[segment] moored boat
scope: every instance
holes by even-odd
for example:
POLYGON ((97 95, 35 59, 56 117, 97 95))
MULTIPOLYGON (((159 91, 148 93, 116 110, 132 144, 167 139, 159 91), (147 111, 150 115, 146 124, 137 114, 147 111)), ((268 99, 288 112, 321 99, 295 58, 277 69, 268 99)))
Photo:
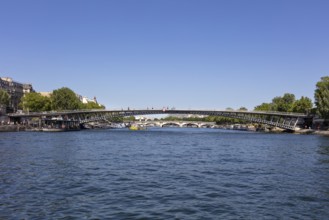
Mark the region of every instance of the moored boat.
POLYGON ((66 131, 66 129, 60 128, 41 128, 41 131, 46 132, 59 132, 66 131))
POLYGON ((143 127, 136 124, 133 124, 129 126, 129 130, 135 131, 140 130, 146 130, 146 127, 143 127))

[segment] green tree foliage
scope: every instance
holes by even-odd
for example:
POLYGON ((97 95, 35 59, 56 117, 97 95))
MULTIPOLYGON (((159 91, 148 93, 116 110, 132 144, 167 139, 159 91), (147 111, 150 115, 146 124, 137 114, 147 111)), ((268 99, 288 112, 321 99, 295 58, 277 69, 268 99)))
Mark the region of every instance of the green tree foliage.
POLYGON ((312 100, 310 98, 302 96, 301 99, 295 101, 293 105, 292 111, 294 112, 303 113, 309 113, 311 110, 313 106, 312 100))
POLYGON ((51 110, 51 101, 49 97, 42 96, 40 93, 36 93, 32 92, 34 93, 29 93, 22 97, 20 105, 24 109, 22 110, 35 112, 43 111, 47 111, 51 110))
POLYGON ((164 118, 161 118, 161 120, 168 121, 180 121, 185 120, 183 118, 172 116, 170 115, 164 118))
POLYGON ((218 116, 208 116, 204 118, 204 121, 209 122, 215 122, 217 120, 218 116))
POLYGON ((82 108, 85 109, 105 109, 105 106, 97 104, 98 103, 93 102, 90 102, 82 104, 82 108))
POLYGON ((325 76, 324 78, 323 76, 319 82, 317 82, 316 87, 314 98, 315 98, 315 104, 318 112, 322 118, 327 119, 329 118, 329 76, 325 76))
POLYGON ((297 100, 296 99, 294 94, 286 93, 282 96, 278 96, 274 98, 273 98, 271 103, 263 103, 259 105, 254 108, 254 111, 272 111, 289 112, 293 112, 306 113, 311 111, 313 105, 311 99, 307 97, 302 96, 301 99, 297 100))
POLYGON ((0 106, 5 106, 9 105, 10 97, 8 93, 6 93, 8 92, 2 89, 0 89, 0 106))
POLYGON ((23 110, 36 112, 40 111, 61 110, 66 110, 89 109, 105 109, 105 107, 96 103, 92 102, 88 102, 87 104, 83 104, 79 99, 75 93, 69 88, 64 87, 59 89, 54 90, 50 98, 43 96, 39 93, 29 93, 24 96, 21 101, 20 106, 23 110))
POLYGON ((216 124, 238 124, 236 123, 242 124, 247 122, 239 119, 230 118, 221 116, 208 116, 203 118, 195 117, 187 117, 181 118, 173 116, 169 116, 165 118, 160 119, 166 121, 197 121, 212 122, 216 122, 216 124))
POLYGON ((273 108, 274 111, 287 112, 291 112, 293 109, 293 105, 296 99, 294 94, 286 93, 281 97, 277 97, 273 98, 272 102, 273 108))
POLYGON ((272 103, 262 103, 262 104, 255 107, 254 110, 255 111, 272 111, 273 107, 272 109, 272 103))
POLYGON ((217 125, 228 124, 242 124, 247 122, 239 119, 237 119, 231 118, 219 116, 216 117, 214 123, 215 121, 217 125))
POLYGON ((109 119, 108 120, 114 123, 121 123, 125 120, 124 119, 123 117, 113 117, 109 119))
POLYGON ((124 117, 123 120, 124 121, 136 121, 136 120, 135 116, 126 116, 128 117, 124 117))
POLYGON ((245 107, 241 107, 237 110, 240 111, 247 111, 249 110, 245 107))
POLYGON ((82 103, 76 95, 72 90, 66 87, 64 87, 53 91, 53 94, 51 95, 52 105, 52 109, 55 110, 72 110, 81 109, 82 105, 82 103))

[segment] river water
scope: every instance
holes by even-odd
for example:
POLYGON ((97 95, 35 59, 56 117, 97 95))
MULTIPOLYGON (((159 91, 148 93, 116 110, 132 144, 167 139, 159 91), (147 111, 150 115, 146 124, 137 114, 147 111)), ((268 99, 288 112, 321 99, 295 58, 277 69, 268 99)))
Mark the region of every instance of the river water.
POLYGON ((178 128, 155 128, 144 131, 114 130, 89 130, 77 132, 49 133, 22 132, 18 133, 0 133, 0 219, 326 219, 329 215, 329 138, 313 135, 271 134, 210 129, 178 128))

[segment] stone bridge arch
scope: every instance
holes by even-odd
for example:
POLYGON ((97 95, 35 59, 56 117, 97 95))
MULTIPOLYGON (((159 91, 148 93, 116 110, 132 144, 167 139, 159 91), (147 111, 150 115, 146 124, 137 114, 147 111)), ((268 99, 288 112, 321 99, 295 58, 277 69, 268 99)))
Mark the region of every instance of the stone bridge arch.
POLYGON ((164 122, 163 124, 162 122, 160 126, 163 127, 167 126, 170 125, 168 126, 172 125, 178 127, 182 127, 180 123, 174 122, 164 122))
POLYGON ((184 126, 189 127, 198 127, 199 129, 199 123, 191 122, 184 122, 186 123, 182 123, 181 126, 182 127, 186 127, 184 126))

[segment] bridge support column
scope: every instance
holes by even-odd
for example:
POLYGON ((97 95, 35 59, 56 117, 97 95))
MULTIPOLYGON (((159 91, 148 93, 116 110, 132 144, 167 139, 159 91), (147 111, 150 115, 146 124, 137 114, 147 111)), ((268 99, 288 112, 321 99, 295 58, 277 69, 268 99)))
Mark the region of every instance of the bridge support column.
POLYGON ((297 118, 295 123, 294 126, 295 128, 299 120, 299 118, 297 118))
POLYGON ((41 129, 42 127, 42 119, 40 117, 38 120, 38 128, 41 129))

